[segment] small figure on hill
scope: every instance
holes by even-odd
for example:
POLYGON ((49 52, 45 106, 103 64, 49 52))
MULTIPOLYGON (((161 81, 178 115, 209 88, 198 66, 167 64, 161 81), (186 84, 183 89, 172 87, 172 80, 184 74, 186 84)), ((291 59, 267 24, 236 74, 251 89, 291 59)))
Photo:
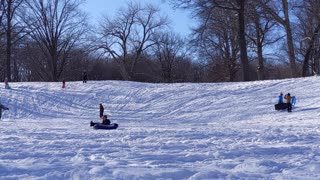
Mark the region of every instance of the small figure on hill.
POLYGON ((288 94, 286 94, 284 98, 285 98, 287 102, 288 112, 292 112, 292 106, 291 102, 292 98, 289 92, 288 94))
POLYGON ((5 106, 0 103, 0 120, 2 116, 2 110, 9 110, 9 108, 5 106))
POLYGON ((85 70, 83 73, 83 83, 87 83, 87 77, 88 79, 87 75, 87 72, 85 70))
POLYGON ((99 115, 100 119, 103 119, 104 108, 101 102, 99 105, 100 110, 100 114, 99 115))
POLYGON ((64 79, 62 82, 62 88, 65 88, 66 87, 66 83, 64 79))
POLYGON ((278 104, 284 103, 283 102, 283 94, 282 91, 278 97, 278 104))
POLYGON ((5 89, 11 89, 11 87, 10 87, 8 82, 8 78, 5 78, 4 82, 5 84, 5 89))

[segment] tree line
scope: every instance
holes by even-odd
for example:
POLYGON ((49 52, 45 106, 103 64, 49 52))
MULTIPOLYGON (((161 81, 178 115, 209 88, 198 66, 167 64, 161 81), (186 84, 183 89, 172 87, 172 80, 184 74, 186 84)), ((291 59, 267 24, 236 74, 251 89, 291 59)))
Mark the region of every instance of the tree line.
POLYGON ((121 7, 114 16, 103 15, 98 24, 92 25, 88 16, 83 10, 84 0, 0 0, 0 81, 6 78, 10 81, 71 81, 80 80, 83 72, 86 71, 90 80, 121 80, 151 82, 211 82, 244 81, 302 77, 319 74, 320 65, 319 60, 320 45, 319 41, 320 21, 320 1, 316 0, 177 0, 167 0, 173 8, 188 9, 197 23, 189 37, 182 37, 179 32, 175 32, 169 18, 161 13, 159 8, 151 4, 142 5, 137 2, 131 1, 121 7))

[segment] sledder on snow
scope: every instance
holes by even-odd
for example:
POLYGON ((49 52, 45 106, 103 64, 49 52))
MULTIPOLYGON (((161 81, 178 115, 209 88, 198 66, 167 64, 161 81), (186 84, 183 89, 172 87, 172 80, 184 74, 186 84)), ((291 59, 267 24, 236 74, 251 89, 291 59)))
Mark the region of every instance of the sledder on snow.
POLYGON ((90 126, 93 126, 93 128, 98 129, 116 129, 118 128, 118 124, 116 123, 111 123, 111 122, 108 118, 107 120, 107 115, 104 115, 102 121, 102 123, 98 122, 94 122, 92 121, 90 122, 90 126))
POLYGON ((286 109, 289 111, 287 112, 292 112, 292 108, 295 106, 296 102, 296 98, 295 96, 291 96, 290 93, 286 94, 284 97, 285 100, 286 98, 286 103, 283 102, 283 94, 281 93, 278 97, 278 104, 275 104, 275 110, 282 110, 286 109))
POLYGON ((98 129, 116 129, 118 128, 118 124, 116 123, 111 123, 111 122, 107 117, 107 115, 103 115, 104 109, 103 105, 102 104, 101 102, 100 105, 100 118, 102 121, 102 123, 98 122, 94 122, 92 121, 90 122, 90 126, 93 126, 93 128, 98 129))

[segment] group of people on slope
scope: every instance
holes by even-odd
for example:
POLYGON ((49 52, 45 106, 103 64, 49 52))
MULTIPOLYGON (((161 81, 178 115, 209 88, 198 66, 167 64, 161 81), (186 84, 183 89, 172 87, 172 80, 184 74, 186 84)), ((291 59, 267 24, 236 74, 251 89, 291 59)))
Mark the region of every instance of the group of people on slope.
POLYGON ((292 112, 292 104, 295 103, 295 96, 291 96, 290 93, 287 93, 283 98, 283 94, 282 91, 278 97, 278 104, 280 104, 284 103, 283 99, 285 99, 287 104, 287 108, 288 112, 292 112))

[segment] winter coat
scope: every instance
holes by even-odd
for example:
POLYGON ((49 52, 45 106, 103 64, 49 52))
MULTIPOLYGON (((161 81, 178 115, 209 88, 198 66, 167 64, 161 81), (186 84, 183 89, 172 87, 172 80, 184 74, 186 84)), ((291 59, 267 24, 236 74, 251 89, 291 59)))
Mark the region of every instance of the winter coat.
POLYGON ((291 98, 291 96, 287 94, 287 96, 286 94, 284 98, 286 99, 287 103, 291 103, 292 96, 291 98))
POLYGON ((102 104, 100 104, 100 118, 102 118, 104 113, 104 108, 102 104))
POLYGON ((283 96, 281 95, 279 96, 278 97, 278 104, 284 103, 283 102, 283 96))

